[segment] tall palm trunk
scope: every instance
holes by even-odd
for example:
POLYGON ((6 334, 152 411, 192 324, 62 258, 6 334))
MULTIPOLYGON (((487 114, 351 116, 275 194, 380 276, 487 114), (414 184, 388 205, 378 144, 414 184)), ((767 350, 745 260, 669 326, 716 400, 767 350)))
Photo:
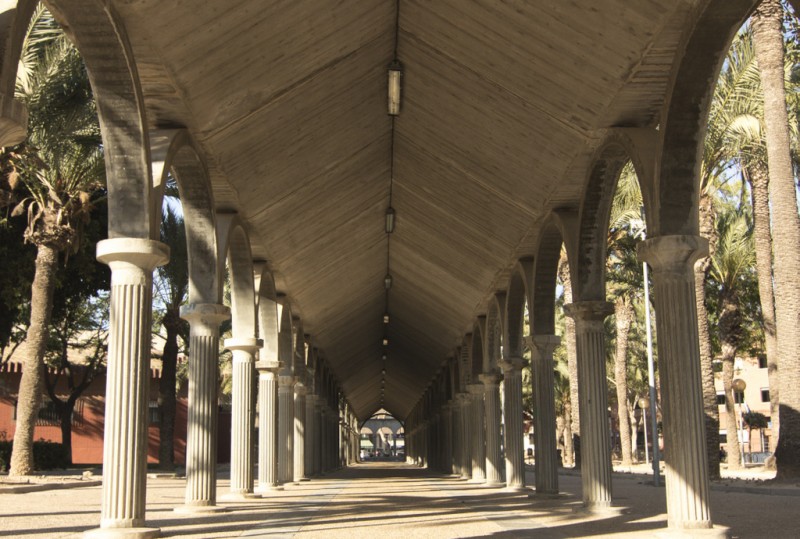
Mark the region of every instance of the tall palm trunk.
MULTIPOLYGON (((575 322, 570 316, 564 316, 564 337, 569 375, 571 408, 572 414, 569 426, 573 439, 574 466, 580 467, 580 425, 578 379, 576 334, 575 329, 575 322)), ((559 264, 559 275, 564 288, 564 304, 567 305, 573 302, 570 271, 568 261, 563 251, 559 264)))
POLYGON ((719 321, 719 337, 721 345, 722 377, 725 396, 725 402, 726 418, 725 425, 727 436, 726 448, 727 452, 728 470, 738 470, 742 468, 740 448, 738 437, 738 424, 735 409, 735 398, 732 387, 735 357, 741 337, 741 317, 736 296, 734 291, 726 289, 722 292, 719 321))
POLYGON ((16 425, 9 475, 16 476, 30 475, 34 468, 33 455, 34 430, 42 396, 42 368, 52 307, 56 273, 58 262, 58 251, 52 245, 42 244, 37 246, 37 253, 34 278, 31 289, 31 318, 24 346, 22 377, 20 381, 16 425))
POLYGON ((772 433, 769 450, 774 453, 778 442, 779 424, 779 401, 778 352, 772 267, 772 238, 770 230, 769 183, 768 170, 763 162, 754 162, 747 166, 747 178, 750 184, 753 212, 756 265, 760 300, 765 339, 770 400, 770 417, 772 424, 772 433))
POLYGON ((563 431, 564 437, 564 456, 563 461, 565 465, 575 465, 575 460, 574 447, 571 427, 572 423, 572 407, 571 403, 568 399, 564 404, 564 410, 563 414, 565 426, 563 431))
POLYGON ((162 368, 159 386, 159 396, 158 401, 160 414, 159 435, 160 439, 159 450, 159 466, 163 469, 170 470, 174 468, 174 431, 176 411, 176 376, 178 353, 178 341, 179 327, 181 322, 177 306, 165 315, 163 324, 166 331, 166 338, 162 356, 162 368))
POLYGON ((779 0, 764 0, 755 11, 752 20, 754 45, 763 87, 765 134, 770 179, 769 188, 773 219, 775 297, 780 299, 776 303, 776 325, 778 342, 780 378, 780 433, 776 453, 779 478, 800 478, 800 254, 800 221, 796 199, 796 190, 790 155, 790 143, 784 81, 783 31, 782 20, 783 11, 779 0))
POLYGON ((701 235, 709 240, 709 256, 699 259, 694 266, 694 274, 700 357, 705 422, 706 444, 706 450, 709 467, 709 478, 714 479, 720 479, 720 462, 719 413, 714 382, 713 361, 713 356, 706 303, 705 284, 716 243, 716 229, 714 225, 714 216, 711 196, 704 190, 700 196, 699 209, 699 227, 701 235))
POLYGON ((620 438, 623 466, 629 466, 633 464, 631 448, 631 429, 628 410, 627 393, 627 358, 629 335, 633 313, 633 308, 624 298, 618 298, 615 303, 616 345, 614 367, 620 438))
POLYGON ((638 456, 637 452, 638 446, 638 422, 635 411, 636 407, 636 398, 634 401, 628 403, 630 431, 630 445, 632 454, 632 458, 634 463, 638 462, 638 456))

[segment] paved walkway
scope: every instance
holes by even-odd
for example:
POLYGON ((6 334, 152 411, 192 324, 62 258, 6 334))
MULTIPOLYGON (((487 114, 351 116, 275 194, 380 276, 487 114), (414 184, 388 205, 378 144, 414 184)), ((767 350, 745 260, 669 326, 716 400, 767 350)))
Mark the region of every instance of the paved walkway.
MULTIPOLYGON (((228 512, 200 516, 175 513, 173 509, 182 503, 185 482, 180 479, 150 479, 148 485, 148 524, 160 527, 164 536, 194 538, 338 538, 414 538, 489 537, 506 538, 533 537, 549 539, 572 537, 651 537, 666 528, 664 489, 646 484, 642 476, 614 474, 614 499, 620 510, 604 515, 589 515, 580 511, 580 477, 569 472, 559 477, 563 495, 558 500, 540 500, 530 496, 477 487, 464 481, 397 463, 364 463, 250 502, 220 503, 228 512)), ((76 537, 99 523, 100 487, 90 486, 77 489, 40 491, 23 494, 0 494, 0 536, 26 538, 76 537)), ((769 495, 749 493, 742 487, 714 487, 712 509, 716 523, 730 528, 730 537, 800 538, 800 489, 790 488, 769 495)), ((226 493, 228 480, 219 481, 219 493, 226 493)))

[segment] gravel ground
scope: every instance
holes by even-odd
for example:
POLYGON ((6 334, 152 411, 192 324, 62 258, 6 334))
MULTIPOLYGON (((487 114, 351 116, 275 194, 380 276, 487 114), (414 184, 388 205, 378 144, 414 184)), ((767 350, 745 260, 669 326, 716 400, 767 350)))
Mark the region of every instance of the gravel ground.
MULTIPOLYGON (((247 502, 220 502, 229 511, 207 515, 185 515, 172 511, 183 502, 185 481, 177 478, 151 478, 148 482, 148 525, 160 527, 164 536, 193 538, 264 537, 332 538, 453 537, 549 538, 584 537, 652 537, 666 530, 664 487, 652 487, 652 478, 635 470, 615 474, 613 487, 616 511, 596 516, 580 511, 580 476, 568 469, 560 477, 562 496, 555 500, 542 500, 519 494, 478 487, 450 477, 444 477, 398 463, 373 462, 359 465, 247 502)), ((730 478, 712 486, 712 514, 716 524, 727 527, 731 538, 800 538, 800 488, 796 485, 774 485, 730 478)), ((75 537, 99 524, 100 486, 12 494, 0 493, 0 536, 27 538, 75 537)), ((228 481, 222 478, 218 484, 220 496, 227 491, 228 481)), ((534 477, 530 472, 527 478, 532 485, 534 477)))

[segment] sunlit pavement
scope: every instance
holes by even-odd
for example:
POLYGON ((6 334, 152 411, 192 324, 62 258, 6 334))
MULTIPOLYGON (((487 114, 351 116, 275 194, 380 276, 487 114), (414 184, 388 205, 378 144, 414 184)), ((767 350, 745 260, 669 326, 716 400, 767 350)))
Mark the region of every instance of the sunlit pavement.
MULTIPOLYGON (((666 529, 664 488, 652 486, 650 477, 628 474, 615 474, 613 483, 616 511, 593 515, 580 510, 580 477, 572 470, 560 475, 562 495, 557 499, 538 499, 534 496, 479 487, 468 482, 399 463, 373 462, 361 464, 246 502, 220 502, 229 511, 207 515, 184 515, 174 511, 183 501, 184 480, 163 478, 148 480, 148 525, 161 528, 163 536, 209 538, 238 537, 360 538, 421 537, 441 539, 453 537, 526 537, 549 538, 582 537, 650 537, 666 529)), ((100 487, 0 495, 0 535, 25 538, 75 537, 99 524, 100 487)), ((730 528, 730 537, 798 537, 800 488, 784 487, 780 494, 764 495, 723 484, 715 486, 711 497, 714 522, 730 528)), ((219 495, 227 492, 228 480, 219 481, 219 495)), ((530 484, 534 475, 528 474, 530 484)))

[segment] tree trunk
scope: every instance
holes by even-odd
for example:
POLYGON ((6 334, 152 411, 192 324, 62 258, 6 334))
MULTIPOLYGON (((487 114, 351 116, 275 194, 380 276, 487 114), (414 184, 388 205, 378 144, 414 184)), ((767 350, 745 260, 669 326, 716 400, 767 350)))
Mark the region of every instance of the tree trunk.
POLYGON ((638 421, 636 417, 636 400, 628 405, 629 413, 630 435, 632 458, 634 463, 639 463, 638 448, 638 421))
POLYGON ((763 87, 765 132, 769 171, 769 187, 774 227, 773 233, 774 251, 774 280, 776 303, 776 328, 778 341, 780 378, 779 440, 775 454, 778 468, 777 478, 800 478, 800 255, 800 222, 796 198, 796 190, 790 154, 790 143, 784 79, 782 8, 779 0, 763 0, 752 16, 753 39, 763 87))
POLYGON ((170 470, 174 469, 174 431, 176 411, 176 370, 178 355, 178 338, 180 319, 178 313, 169 311, 165 317, 164 326, 167 334, 162 356, 162 368, 159 386, 159 397, 158 401, 160 414, 159 436, 160 440, 159 449, 159 468, 170 470))
POLYGON ((38 245, 34 278, 31 289, 31 317, 24 347, 23 360, 23 370, 19 388, 16 426, 9 475, 14 476, 30 475, 34 468, 33 455, 34 430, 40 406, 42 391, 42 366, 47 342, 48 330, 52 308, 55 278, 58 262, 58 251, 49 245, 38 245))
MULTIPOLYGON (((580 425, 578 379, 576 334, 574 320, 568 316, 564 316, 564 344, 566 349, 570 388, 570 398, 572 415, 569 427, 571 431, 574 442, 573 446, 574 466, 580 468, 580 425)), ((565 254, 562 250, 562 255, 559 262, 559 275, 564 288, 564 304, 567 305, 573 302, 569 264, 565 254)))
POLYGON ((722 377, 725 396, 725 402, 726 418, 725 425, 727 436, 726 446, 728 470, 738 470, 742 469, 740 446, 738 438, 738 424, 735 406, 736 402, 732 387, 735 357, 741 337, 741 317, 738 306, 738 302, 734 292, 730 290, 722 290, 719 320, 719 337, 721 345, 722 377))
POLYGON ((631 449, 630 423, 628 411, 627 392, 627 358, 629 334, 633 312, 632 306, 622 298, 618 298, 615 303, 616 345, 614 367, 614 373, 616 389, 621 451, 622 455, 622 466, 629 466, 633 464, 631 449))
POLYGON ((772 268, 772 238, 770 230, 769 183, 769 174, 764 164, 756 162, 747 166, 747 177, 750 183, 753 210, 755 250, 759 292, 765 338, 765 347, 767 360, 770 402, 770 419, 772 423, 772 433, 769 450, 774 453, 778 442, 779 424, 779 401, 778 353, 772 268))
POLYGON ((709 256, 699 259, 694 265, 694 273, 701 371, 705 420, 706 450, 709 467, 709 479, 720 479, 720 459, 719 416, 713 370, 713 356, 706 304, 705 282, 710 266, 710 261, 716 246, 716 230, 714 224, 714 216, 711 197, 704 190, 701 194, 699 205, 699 225, 700 235, 709 240, 709 256))
POLYGON ((573 441, 571 425, 572 421, 571 403, 568 401, 564 403, 564 419, 565 423, 564 438, 564 465, 575 465, 575 458, 573 441))
POLYGON ((58 406, 59 414, 60 426, 62 437, 62 447, 64 447, 66 454, 67 464, 71 465, 73 463, 72 458, 72 420, 74 405, 74 401, 68 401, 68 403, 58 406))

